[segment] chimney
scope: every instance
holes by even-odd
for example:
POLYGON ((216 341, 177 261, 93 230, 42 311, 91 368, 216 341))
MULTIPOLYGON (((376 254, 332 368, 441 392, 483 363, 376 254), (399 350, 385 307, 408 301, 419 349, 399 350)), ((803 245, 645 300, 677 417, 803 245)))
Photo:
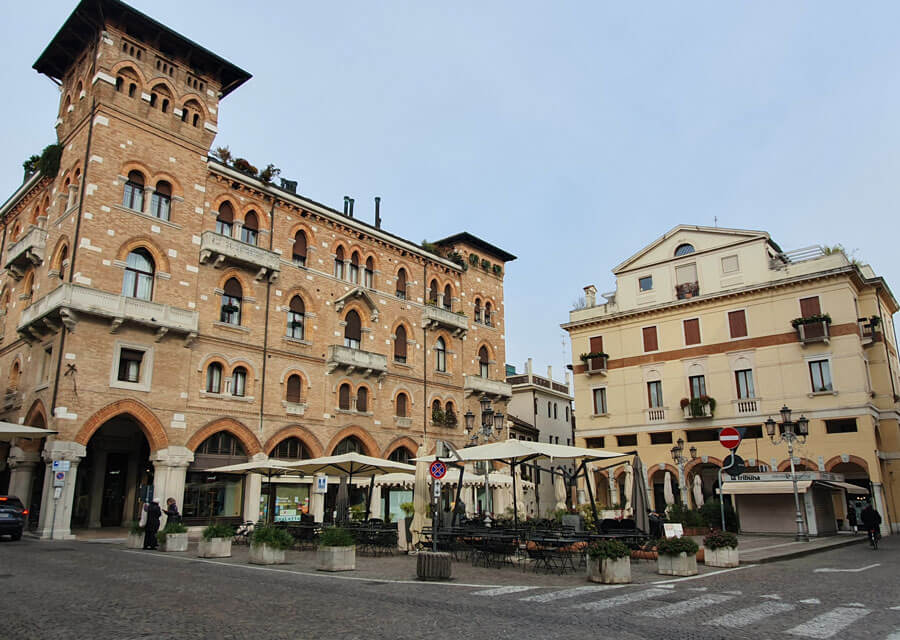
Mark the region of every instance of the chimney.
POLYGON ((349 204, 349 200, 350 200, 349 196, 344 196, 344 208, 343 213, 346 217, 348 214, 349 204))
POLYGON ((588 286, 584 287, 585 297, 587 307, 594 307, 596 304, 596 297, 597 289, 593 284, 588 286))
POLYGON ((570 387, 570 374, 568 370, 565 373, 565 384, 567 388, 570 387))
POLYGON ((532 374, 532 358, 528 357, 526 364, 526 371, 529 376, 533 375, 532 374))
POLYGON ((381 198, 376 196, 374 200, 375 202, 375 228, 380 230, 381 226, 380 206, 381 198))
POLYGON ((349 210, 348 214, 350 218, 353 218, 353 212, 354 204, 355 200, 353 198, 349 198, 349 210))
POLYGON ((296 181, 284 179, 280 179, 282 189, 288 191, 292 193, 296 193, 298 184, 298 182, 296 181))
POLYGON ((553 380, 552 365, 548 365, 547 368, 547 375, 548 379, 552 381, 553 380))

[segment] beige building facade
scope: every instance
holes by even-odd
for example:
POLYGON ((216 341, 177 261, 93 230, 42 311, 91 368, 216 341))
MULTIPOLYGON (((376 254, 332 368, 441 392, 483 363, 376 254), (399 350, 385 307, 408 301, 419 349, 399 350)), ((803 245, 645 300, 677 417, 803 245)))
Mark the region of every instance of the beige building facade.
MULTIPOLYGON (((565 327, 572 339, 578 445, 639 453, 646 466, 650 506, 665 508, 666 486, 692 506, 698 490, 706 500, 716 495, 718 470, 728 452, 716 439, 722 426, 740 427, 745 434, 739 452, 751 472, 782 472, 790 468, 786 445, 774 445, 765 434, 764 421, 785 406, 809 419, 809 438, 794 450, 796 469, 837 474, 848 482, 868 487, 887 528, 900 525, 900 433, 898 429, 900 380, 893 315, 899 307, 886 282, 868 266, 850 260, 841 252, 814 247, 785 253, 765 232, 680 225, 614 268, 617 290, 598 298, 595 286, 585 287, 585 306, 572 311, 565 327), (670 450, 679 439, 684 440, 685 464, 676 465, 670 450)), ((621 502, 622 469, 595 474, 600 502, 621 502)), ((846 521, 846 505, 835 499, 833 519, 846 521)))
MULTIPOLYGON (((268 458, 297 459, 350 451, 403 461, 438 438, 464 445, 462 415, 487 394, 502 412, 512 391, 505 381, 503 278, 511 254, 465 232, 424 247, 384 230, 377 208, 373 224, 358 219, 350 201, 339 211, 296 194, 296 183, 275 184, 245 161, 210 157, 222 100, 250 77, 246 72, 116 0, 84 0, 65 23, 34 66, 60 86, 60 109, 55 128, 62 155, 52 173, 34 172, 2 206, 2 265, 0 368, 8 382, 1 420, 51 428, 60 433, 44 442, 20 441, 0 450, 8 466, 8 490, 29 502, 43 536, 67 537, 73 527, 117 526, 136 517, 140 496, 175 497, 189 525, 211 518, 256 519, 260 506, 260 478, 207 474, 206 470, 223 464, 268 458), (54 499, 52 462, 68 462, 64 486, 54 499)), ((279 493, 276 508, 325 512, 330 495, 316 497, 304 486, 279 493)))

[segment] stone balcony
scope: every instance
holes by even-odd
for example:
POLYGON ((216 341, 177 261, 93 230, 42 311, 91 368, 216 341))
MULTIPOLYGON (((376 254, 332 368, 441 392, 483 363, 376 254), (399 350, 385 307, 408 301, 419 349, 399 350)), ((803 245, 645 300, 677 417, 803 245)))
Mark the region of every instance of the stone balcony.
POLYGON ((424 328, 438 328, 442 327, 452 332, 453 336, 457 337, 465 335, 468 329, 468 318, 464 315, 453 312, 440 307, 428 304, 423 309, 422 323, 424 328))
POLYGON ((386 356, 376 353, 339 345, 332 345, 328 347, 327 366, 328 374, 339 368, 345 369, 348 375, 358 370, 365 377, 375 376, 380 378, 387 373, 387 360, 386 356))
POLYGON ((512 389, 510 385, 502 381, 498 381, 472 375, 465 375, 464 391, 467 396, 474 394, 483 395, 494 398, 512 398, 512 389))
POLYGON ((32 225, 19 240, 9 246, 7 253, 7 259, 4 266, 16 280, 21 279, 28 267, 40 265, 44 261, 48 231, 32 225))
POLYGON ((280 256, 274 252, 210 231, 206 231, 201 235, 200 264, 210 263, 214 268, 221 268, 226 262, 249 268, 256 271, 256 280, 262 280, 267 279, 271 282, 276 281, 280 273, 280 256))
POLYGON ((33 341, 58 330, 60 321, 73 333, 82 314, 110 319, 110 333, 116 333, 121 325, 126 322, 142 325, 155 330, 157 343, 169 332, 185 335, 187 345, 196 337, 198 329, 198 312, 175 307, 166 304, 124 296, 76 284, 67 283, 59 286, 27 307, 22 312, 17 329, 20 336, 27 341, 33 341))

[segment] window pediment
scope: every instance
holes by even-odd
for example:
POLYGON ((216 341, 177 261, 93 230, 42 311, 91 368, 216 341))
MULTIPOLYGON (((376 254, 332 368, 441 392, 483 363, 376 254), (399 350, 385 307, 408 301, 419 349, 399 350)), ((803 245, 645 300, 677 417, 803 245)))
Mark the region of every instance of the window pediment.
POLYGON ((376 303, 364 287, 359 286, 352 289, 337 299, 334 304, 335 311, 339 313, 344 309, 347 303, 355 300, 359 300, 367 306, 370 312, 370 317, 372 322, 377 322, 379 313, 376 303))

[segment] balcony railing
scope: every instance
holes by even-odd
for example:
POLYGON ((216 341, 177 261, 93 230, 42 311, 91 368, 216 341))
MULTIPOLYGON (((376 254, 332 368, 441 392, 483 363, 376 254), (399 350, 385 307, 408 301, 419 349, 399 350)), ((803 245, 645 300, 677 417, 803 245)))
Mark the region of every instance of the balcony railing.
POLYGON ((881 340, 881 332, 878 331, 878 324, 880 323, 873 322, 873 319, 878 320, 877 315, 872 318, 858 318, 858 325, 862 343, 865 347, 881 340))
POLYGON ((467 396, 474 394, 483 395, 496 398, 510 398, 512 395, 512 389, 510 385, 504 382, 473 375, 465 375, 464 391, 467 396))
POLYGON ((828 344, 830 337, 829 330, 830 322, 822 321, 808 322, 797 324, 796 329, 800 342, 804 344, 808 344, 821 342, 828 344))
POLYGON ((170 331, 187 335, 189 340, 196 338, 198 327, 198 312, 182 309, 161 303, 124 296, 75 284, 66 283, 59 286, 23 310, 16 330, 25 340, 32 340, 58 330, 60 320, 71 332, 75 329, 81 313, 110 319, 110 332, 115 333, 123 323, 128 322, 146 326, 155 329, 158 341, 170 331))
POLYGON ((608 355, 597 357, 584 360, 585 368, 585 372, 588 376, 595 375, 606 375, 608 367, 608 355))
POLYGON ((709 404, 704 404, 697 407, 693 407, 689 404, 682 408, 683 410, 685 419, 694 419, 711 418, 713 415, 711 408, 709 404))
POLYGON ((700 288, 698 282, 681 283, 675 287, 677 299, 681 300, 700 296, 700 288))
POLYGON ((435 328, 442 327, 451 331, 454 336, 464 336, 468 329, 468 318, 464 315, 459 314, 430 304, 426 304, 423 310, 423 315, 422 320, 424 328, 435 328))
POLYGON ((220 268, 227 262, 250 268, 257 271, 255 279, 260 280, 267 279, 275 282, 280 272, 280 255, 267 250, 212 231, 205 231, 201 237, 200 261, 202 264, 211 263, 213 267, 220 268))
POLYGON ((343 368, 349 374, 357 370, 366 377, 373 376, 380 377, 385 375, 387 371, 387 360, 386 356, 376 353, 339 345, 331 345, 328 350, 327 365, 328 374, 338 368, 343 368))
POLYGON ((737 416, 754 415, 759 415, 759 408, 760 404, 758 398, 742 398, 732 401, 735 405, 735 412, 737 416))
POLYGON ((7 260, 5 266, 16 280, 21 279, 29 266, 37 266, 43 262, 48 234, 47 231, 36 226, 32 225, 26 233, 17 241, 9 246, 7 253, 7 260))
POLYGON ((651 408, 647 410, 647 416, 648 422, 660 422, 665 421, 665 408, 651 408))

